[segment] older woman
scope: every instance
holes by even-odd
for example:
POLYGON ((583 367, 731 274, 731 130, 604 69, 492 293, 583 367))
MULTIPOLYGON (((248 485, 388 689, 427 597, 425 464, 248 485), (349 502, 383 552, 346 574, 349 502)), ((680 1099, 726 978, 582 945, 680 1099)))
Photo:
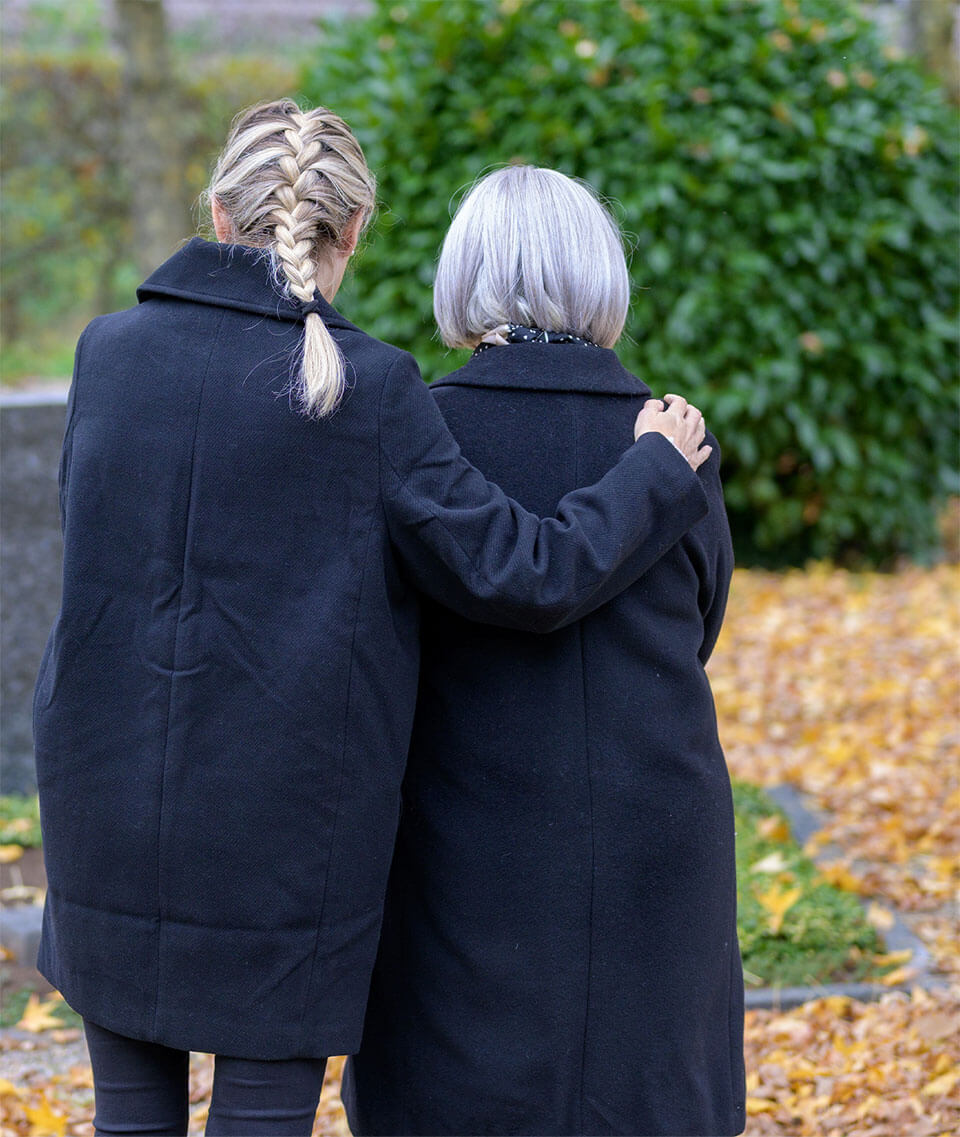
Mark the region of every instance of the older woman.
MULTIPOLYGON (((730 786, 704 667, 720 629, 731 573, 732 553, 715 448, 703 470, 710 512, 625 592, 576 624, 546 636, 481 626, 429 606, 423 622, 419 697, 381 943, 360 1052, 348 1064, 344 1093, 355 1134, 736 1134, 743 1130, 742 975, 737 939, 733 817, 730 786)), ((445 343, 475 349, 466 365, 432 386, 437 403, 466 456, 531 510, 550 511, 569 488, 599 475, 628 441, 633 417, 651 396, 647 385, 623 368, 613 351, 628 312, 628 279, 619 235, 609 215, 585 187, 551 170, 513 166, 485 177, 464 200, 444 243, 436 279, 435 314, 445 343)))

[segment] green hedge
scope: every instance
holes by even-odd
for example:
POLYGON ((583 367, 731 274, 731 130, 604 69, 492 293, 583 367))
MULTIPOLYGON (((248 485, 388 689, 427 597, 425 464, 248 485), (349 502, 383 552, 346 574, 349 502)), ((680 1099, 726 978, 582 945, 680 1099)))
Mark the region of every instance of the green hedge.
POLYGON ((740 557, 755 562, 799 562, 810 556, 884 562, 897 554, 930 555, 937 546, 936 511, 957 488, 957 122, 935 83, 883 44, 873 26, 842 0, 721 0, 579 3, 560 0, 377 0, 370 16, 327 26, 324 47, 300 85, 306 98, 332 106, 353 125, 380 180, 383 213, 338 306, 374 334, 412 350, 431 379, 460 365, 463 355, 444 351, 433 333, 431 287, 436 255, 457 195, 488 167, 510 161, 532 162, 585 178, 613 203, 632 246, 633 304, 620 357, 658 392, 679 390, 702 406, 723 448, 727 498, 740 557))

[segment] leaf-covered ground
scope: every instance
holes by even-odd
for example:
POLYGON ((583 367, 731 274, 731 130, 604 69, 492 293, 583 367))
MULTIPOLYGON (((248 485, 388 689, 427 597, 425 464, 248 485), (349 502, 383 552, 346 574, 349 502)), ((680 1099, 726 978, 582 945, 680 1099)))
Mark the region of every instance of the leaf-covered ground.
MULTIPOLYGON (((809 794, 829 821, 807 848, 837 847, 826 873, 847 889, 893 902, 931 951, 950 986, 942 992, 892 992, 871 1005, 844 999, 820 999, 788 1013, 754 1012, 747 1014, 748 1135, 789 1134, 829 1137, 935 1137, 960 1132, 960 938, 958 934, 958 883, 960 856, 960 568, 948 564, 929 571, 913 567, 891 575, 846 573, 821 567, 786 574, 736 573, 724 628, 710 671, 727 759, 733 774, 764 784, 790 782, 809 794)), ((910 980, 909 960, 900 977, 910 980)))
MULTIPOLYGON (((854 574, 819 567, 783 575, 737 571, 724 631, 710 670, 727 757, 732 773, 767 785, 789 781, 808 793, 828 818, 827 830, 813 845, 836 847, 827 875, 848 890, 894 903, 930 949, 947 985, 942 991, 891 991, 875 1004, 834 997, 816 999, 788 1012, 758 1011, 747 1013, 748 1137, 771 1134, 819 1137, 945 1137, 960 1131, 960 946, 957 933, 960 832, 960 567, 942 566, 932 570, 909 568, 892 575, 854 574)), ((56 1014, 56 1001, 32 1001, 23 1028, 0 1036, 2 1136, 91 1133, 92 1089, 79 1038, 56 1014)), ((314 1133, 346 1137, 348 1130, 336 1095, 341 1060, 333 1059, 314 1133)), ((202 1133, 211 1076, 210 1058, 196 1055, 192 1065, 193 1133, 202 1133)), ((911 980, 910 960, 905 960, 899 978, 911 980)))
POLYGON ((810 847, 832 845, 841 851, 826 871, 839 884, 865 895, 885 896, 912 917, 909 923, 929 944, 943 968, 960 975, 960 951, 956 937, 957 893, 960 869, 960 567, 946 564, 930 571, 913 567, 894 574, 854 574, 820 567, 783 574, 736 572, 724 628, 709 670, 730 772, 761 784, 791 783, 810 794, 829 821, 810 847))

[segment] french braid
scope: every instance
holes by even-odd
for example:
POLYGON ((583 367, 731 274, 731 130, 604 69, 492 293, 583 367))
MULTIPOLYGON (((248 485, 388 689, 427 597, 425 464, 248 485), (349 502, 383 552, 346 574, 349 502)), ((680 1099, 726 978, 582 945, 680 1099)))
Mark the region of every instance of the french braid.
MULTIPOLYGON (((368 223, 375 204, 375 180, 367 167, 361 148, 344 121, 324 107, 303 112, 292 100, 284 99, 255 106, 241 113, 235 121, 210 183, 209 196, 215 197, 232 222, 236 242, 268 249, 289 295, 305 304, 313 300, 322 261, 335 248, 345 248, 348 231, 359 213, 361 230, 368 223)), ((343 356, 318 312, 307 314, 297 387, 304 410, 321 418, 332 414, 341 400, 346 382, 343 356)))

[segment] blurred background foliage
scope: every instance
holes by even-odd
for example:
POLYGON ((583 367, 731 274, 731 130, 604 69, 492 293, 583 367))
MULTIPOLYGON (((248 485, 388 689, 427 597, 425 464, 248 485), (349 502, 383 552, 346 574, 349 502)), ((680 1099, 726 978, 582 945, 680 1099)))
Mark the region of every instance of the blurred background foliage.
MULTIPOLYGON (((143 275, 138 267, 129 165, 125 158, 128 98, 123 81, 123 58, 106 28, 96 0, 71 0, 71 4, 35 3, 23 32, 3 53, 3 99, 0 108, 2 196, 0 200, 3 276, 0 311, 3 340, 3 380, 8 383, 33 374, 70 375, 76 336, 92 315, 129 306, 143 275)), ((175 132, 184 159, 180 184, 184 239, 190 237, 201 220, 196 202, 236 111, 247 104, 296 89, 298 62, 289 52, 224 54, 211 50, 210 36, 176 35, 170 51, 173 81, 166 127, 175 132)))
POLYGON ((325 49, 302 86, 309 99, 334 105, 354 127, 379 178, 384 209, 341 307, 363 326, 414 353, 429 378, 450 370, 464 358, 437 343, 431 318, 431 285, 436 253, 460 191, 488 167, 508 161, 546 165, 585 179, 607 198, 630 239, 633 299, 620 358, 658 393, 678 389, 702 408, 722 447, 728 506, 741 559, 782 563, 826 556, 886 560, 900 553, 929 554, 937 544, 936 508, 957 488, 957 120, 937 85, 883 42, 874 25, 841 0, 705 0, 644 3, 627 0, 572 5, 561 0, 425 0, 419 3, 381 1, 367 20, 328 27, 325 49))
MULTIPOLYGON (((459 366, 465 357, 438 344, 431 319, 431 286, 437 253, 453 207, 478 174, 501 163, 524 160, 587 179, 607 200, 627 234, 634 295, 620 358, 658 393, 677 389, 702 406, 723 448, 727 500, 742 563, 799 563, 812 556, 887 564, 900 555, 929 559, 938 549, 937 517, 947 496, 957 492, 958 123, 941 85, 884 38, 859 7, 846 0, 375 0, 350 20, 341 15, 285 51, 224 53, 174 32, 172 128, 183 146, 183 202, 195 203, 234 112, 243 105, 291 91, 334 108, 354 127, 380 180, 381 211, 337 306, 371 333, 413 351, 429 380, 459 366)), ((89 315, 130 304, 139 275, 133 250, 132 193, 122 143, 126 107, 120 57, 88 0, 67 6, 35 4, 50 19, 4 52, 3 155, 4 371, 8 381, 32 370, 68 374, 74 338, 89 315)))

